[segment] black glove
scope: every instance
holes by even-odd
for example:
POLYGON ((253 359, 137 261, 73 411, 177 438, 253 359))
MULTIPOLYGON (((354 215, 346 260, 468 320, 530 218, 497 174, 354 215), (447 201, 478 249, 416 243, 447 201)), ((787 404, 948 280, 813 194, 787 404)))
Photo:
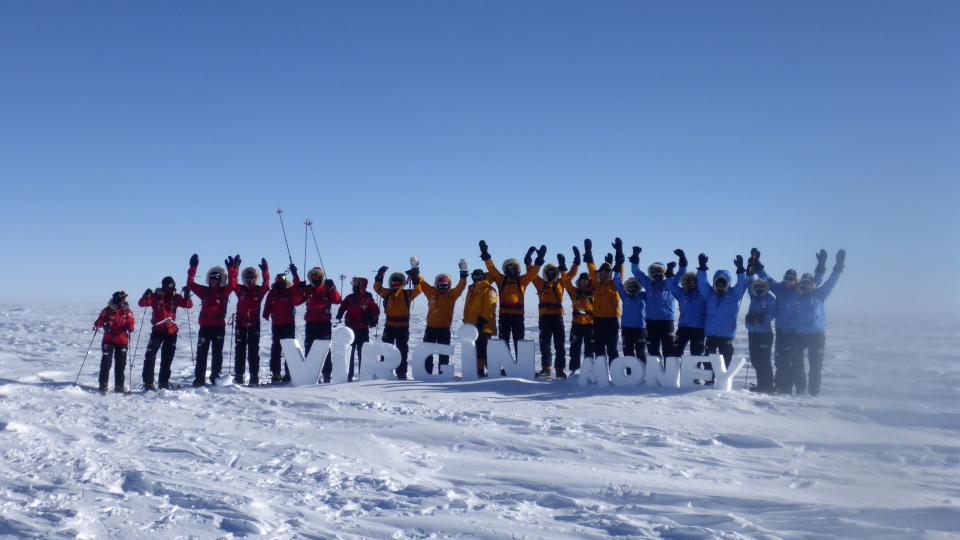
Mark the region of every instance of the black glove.
POLYGON ((265 258, 262 258, 259 267, 262 273, 266 274, 269 270, 269 268, 268 263, 265 258))
POLYGON ((150 296, 152 293, 152 289, 148 288, 149 289, 146 289, 142 296, 142 298, 146 298, 150 296))
POLYGON ((420 271, 419 266, 410 269, 405 272, 409 277, 414 284, 418 283, 418 280, 420 271))
POLYGON ((621 265, 624 263, 625 259, 623 251, 623 244, 621 239, 618 236, 613 243, 615 258, 615 265, 621 265))
POLYGON ((824 273, 826 270, 826 264, 828 255, 825 249, 821 249, 816 255, 817 260, 816 273, 824 273))
POLYGON ((581 263, 581 253, 578 247, 576 246, 572 246, 572 249, 574 254, 573 265, 578 267, 581 263))
POLYGON ((225 267, 228 269, 234 266, 234 257, 230 256, 228 256, 225 260, 225 267))
POLYGON ((835 272, 839 272, 843 271, 845 264, 845 259, 846 253, 845 249, 840 249, 837 253, 835 257, 835 261, 834 270, 835 272))
POLYGON ((384 278, 385 273, 389 267, 385 266, 381 266, 378 270, 377 275, 376 273, 375 281, 380 282, 382 282, 384 278))
POLYGON ((469 273, 467 270, 461 270, 459 274, 461 279, 466 278, 468 277, 469 273))
POLYGON ((741 255, 737 255, 734 260, 735 265, 737 274, 744 273, 745 271, 744 264, 744 260, 741 255))
POLYGON ((629 258, 630 264, 639 264, 639 256, 642 251, 642 248, 638 246, 632 246, 632 254, 629 258))
POLYGON ((195 268, 198 266, 199 262, 199 257, 197 254, 193 254, 190 259, 189 261, 189 265, 191 268, 195 268))
POLYGON ((558 265, 558 269, 562 272, 567 272, 568 270, 567 266, 566 265, 566 260, 564 255, 558 252, 557 257, 558 265))
POLYGON ((612 253, 607 253, 604 260, 608 264, 613 265, 614 261, 614 257, 612 253))
POLYGON ((676 267, 677 263, 672 261, 667 264, 667 268, 665 273, 665 277, 674 277, 675 275, 674 268, 676 267))
POLYGON ((329 290, 331 289, 335 289, 335 282, 331 279, 326 279, 324 282, 324 286, 329 290))
POLYGON ((592 241, 589 239, 584 239, 584 246, 583 261, 587 263, 593 263, 594 261, 592 250, 592 241))
POLYGON ((674 250, 674 254, 678 257, 679 261, 679 266, 686 268, 688 265, 688 260, 685 254, 684 250, 678 248, 678 249, 674 250))
POLYGON ((291 273, 294 277, 298 279, 298 272, 297 268, 295 264, 291 263, 288 268, 291 273))
POLYGON ((535 266, 542 266, 545 261, 545 255, 547 251, 547 247, 545 245, 541 245, 537 251, 537 257, 535 261, 535 266))
POLYGON ((189 299, 191 296, 191 292, 189 288, 190 287, 184 286, 181 290, 182 295, 185 299, 189 299))
POLYGON ((529 247, 523 260, 524 264, 528 266, 533 262, 533 258, 532 255, 535 251, 536 253, 536 248, 532 246, 530 247, 529 247))
POLYGON ((234 256, 234 263, 235 267, 239 268, 241 264, 241 259, 239 254, 238 254, 234 256))
POLYGON ((705 254, 701 253, 698 257, 699 266, 698 267, 698 271, 704 271, 708 270, 707 263, 709 258, 705 254))
POLYGON ((484 261, 489 260, 491 257, 488 251, 488 247, 487 243, 483 240, 479 241, 479 246, 481 253, 480 258, 484 261))

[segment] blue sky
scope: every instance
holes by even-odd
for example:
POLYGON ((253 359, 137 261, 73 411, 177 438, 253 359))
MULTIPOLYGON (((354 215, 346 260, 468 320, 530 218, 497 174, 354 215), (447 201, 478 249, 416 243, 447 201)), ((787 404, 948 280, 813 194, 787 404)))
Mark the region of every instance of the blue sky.
MULTIPOLYGON (((668 259, 675 247, 711 254, 714 269, 759 245, 772 272, 812 270, 816 249, 848 248, 848 269, 831 302, 835 309, 887 310, 894 315, 960 310, 956 247, 960 231, 960 5, 954 2, 413 2, 3 2, 0 6, 0 205, 4 262, 11 275, 0 284, 2 301, 105 301, 115 288, 137 293, 171 273, 183 284, 189 254, 199 252, 204 267, 238 251, 250 263, 265 255, 277 268, 287 260, 275 208, 283 207, 295 261, 303 263, 303 218, 314 219, 324 260, 332 273, 371 275, 380 263, 399 269, 413 253, 421 257, 425 274, 453 271, 460 256, 479 266, 477 239, 486 238, 496 259, 520 255, 528 245, 546 243, 552 255, 589 235, 603 247, 616 235, 644 247, 643 262, 668 259)), ((308 264, 317 264, 311 243, 308 264)))

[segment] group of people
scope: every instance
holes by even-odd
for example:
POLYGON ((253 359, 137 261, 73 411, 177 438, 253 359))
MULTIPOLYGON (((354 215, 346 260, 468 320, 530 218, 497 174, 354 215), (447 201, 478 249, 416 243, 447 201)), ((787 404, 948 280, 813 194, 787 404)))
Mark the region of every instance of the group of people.
MULTIPOLYGON (((653 262, 644 271, 639 265, 642 248, 634 245, 628 258, 618 237, 600 265, 595 263, 591 239, 584 240, 583 251, 574 245, 570 267, 563 253, 556 254, 556 263, 546 263, 547 246, 530 247, 522 261, 510 257, 497 267, 484 240, 478 244, 485 269, 469 270, 466 260, 459 260, 459 281, 448 274, 438 274, 430 284, 420 274, 419 261, 413 256, 409 270, 387 274, 388 266, 379 267, 372 290, 381 298, 385 320, 382 341, 395 345, 402 355, 396 378, 406 380, 411 304, 422 293, 429 301, 423 342, 450 344, 456 300, 466 292, 462 321, 477 327, 477 373, 485 376, 487 343, 495 337, 515 344, 525 337, 525 292, 532 283, 538 297, 541 378, 562 378, 579 369, 582 355, 605 356, 610 362, 622 354, 639 358, 691 355, 721 354, 728 366, 732 358, 742 297, 749 292, 750 302, 746 317, 750 360, 757 373, 756 391, 818 395, 825 347, 825 302, 844 268, 845 250, 838 251, 831 274, 825 282, 827 253, 821 249, 813 275, 788 269, 780 282, 767 275, 758 249, 753 248, 747 262, 738 254, 734 260, 736 281, 729 270, 717 270, 708 278, 708 256, 700 253, 695 273, 683 250, 676 249, 677 262, 653 262), (567 361, 564 297, 570 300, 572 323, 569 330, 569 367, 567 361), (629 260, 631 276, 625 278, 624 265, 629 260)), ((352 292, 344 298, 320 267, 311 268, 302 282, 294 264, 276 277, 271 284, 267 260, 241 271, 239 254, 206 271, 206 286, 195 282, 200 257, 190 257, 186 287, 178 291, 174 278, 166 276, 157 290, 147 289, 138 302, 141 307, 152 307, 151 330, 143 365, 143 384, 145 389, 168 388, 178 332, 177 309, 193 307, 193 295, 201 299, 194 385, 214 384, 221 377, 229 295, 238 296, 234 317, 235 361, 234 382, 242 384, 249 366, 249 385, 260 385, 259 349, 262 318, 271 323, 270 377, 273 384, 290 380, 283 367, 281 340, 295 337, 296 307, 305 303, 306 354, 316 339, 331 339, 334 317, 354 331, 348 374, 351 381, 362 360, 363 344, 370 341, 370 329, 379 326, 381 309, 362 276, 351 279, 352 292), (154 384, 155 358, 160 353, 159 380, 154 384), (212 357, 210 376, 206 376, 208 355, 212 357)), ((104 329, 99 379, 100 391, 107 391, 111 362, 114 366, 116 390, 123 390, 127 347, 136 322, 122 291, 115 293, 94 324, 104 329)), ((324 382, 330 382, 332 366, 328 352, 321 371, 324 382)), ((438 364, 449 365, 449 357, 439 355, 438 364)))

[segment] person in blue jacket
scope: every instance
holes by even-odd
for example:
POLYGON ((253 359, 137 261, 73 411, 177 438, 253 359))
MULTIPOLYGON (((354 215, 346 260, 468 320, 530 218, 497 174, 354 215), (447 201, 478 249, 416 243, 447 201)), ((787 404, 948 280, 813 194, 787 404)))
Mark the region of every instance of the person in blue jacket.
MULTIPOLYGON (((705 334, 706 335, 705 354, 713 354, 718 352, 723 356, 726 367, 730 364, 734 351, 733 342, 736 332, 737 322, 741 300, 747 288, 748 280, 745 275, 743 256, 737 255, 734 261, 736 267, 737 281, 731 286, 732 279, 729 270, 717 270, 714 274, 712 284, 708 282, 706 273, 708 257, 702 253, 698 256, 699 264, 697 276, 699 288, 706 300, 705 334)), ((705 369, 710 369, 709 363, 704 363, 705 369)))
POLYGON ((701 356, 704 352, 704 323, 706 306, 705 300, 698 287, 696 273, 687 271, 688 261, 682 248, 673 251, 679 258, 678 278, 671 284, 670 289, 673 296, 678 302, 680 310, 679 322, 674 345, 674 354, 681 357, 689 342, 690 354, 694 356, 701 356))
POLYGON ((748 333, 749 355, 751 363, 756 371, 757 380, 756 391, 771 394, 774 390, 774 377, 771 359, 774 336, 772 328, 772 322, 776 315, 777 299, 771 294, 767 281, 761 278, 753 279, 751 273, 754 267, 748 263, 747 277, 750 281, 750 303, 745 320, 748 333))
POLYGON ((622 282, 622 276, 619 271, 615 271, 614 278, 616 287, 622 302, 621 331, 623 342, 623 356, 634 356, 646 364, 646 352, 645 348, 646 330, 645 318, 646 314, 646 292, 642 291, 639 281, 633 277, 628 278, 626 282, 622 282))
MULTIPOLYGON (((768 283, 771 293, 777 297, 777 308, 775 320, 775 329, 774 364, 775 368, 774 385, 777 393, 789 394, 793 392, 796 370, 792 364, 792 360, 794 356, 791 352, 795 336, 793 330, 793 315, 790 311, 791 302, 798 293, 797 289, 798 277, 796 269, 788 269, 785 273, 782 281, 778 282, 769 276, 764 270, 764 266, 760 261, 760 251, 756 248, 752 248, 750 260, 756 274, 768 283)), ((814 280, 817 285, 821 283, 826 270, 827 253, 822 248, 816 255, 818 263, 815 269, 814 280)))
POLYGON ((802 276, 798 285, 798 294, 792 299, 789 307, 792 317, 795 340, 791 350, 793 356, 792 361, 795 371, 794 384, 799 395, 806 390, 812 396, 817 396, 820 391, 825 342, 825 330, 826 324, 824 303, 836 284, 844 268, 846 251, 841 248, 836 255, 834 267, 830 275, 822 286, 818 286, 814 275, 806 274, 802 276), (807 351, 807 359, 809 363, 809 379, 804 366, 804 351, 807 351))
POLYGON ((633 254, 629 258, 632 274, 646 291, 646 312, 647 350, 650 356, 669 356, 673 354, 674 329, 674 299, 669 286, 675 282, 675 277, 667 277, 665 273, 666 267, 662 262, 655 262, 648 267, 649 277, 639 268, 639 258, 642 248, 637 246, 633 246, 633 254))

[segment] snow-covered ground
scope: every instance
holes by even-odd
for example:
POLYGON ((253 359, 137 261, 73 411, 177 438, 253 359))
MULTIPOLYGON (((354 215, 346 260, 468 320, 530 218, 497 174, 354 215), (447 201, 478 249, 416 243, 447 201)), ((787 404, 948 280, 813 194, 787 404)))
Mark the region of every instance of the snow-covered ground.
MULTIPOLYGON (((611 535, 682 538, 951 537, 960 533, 960 324, 831 316, 822 398, 817 399, 703 391, 676 393, 641 388, 580 388, 569 382, 539 383, 511 379, 470 383, 373 382, 317 387, 248 389, 234 386, 103 397, 93 392, 99 358, 96 343, 77 388, 72 384, 98 308, 0 306, 0 535, 14 537, 204 537, 259 535, 271 537, 599 537, 611 535)), ((192 377, 187 339, 181 339, 173 378, 187 383, 192 377)), ((144 339, 137 356, 133 386, 139 385, 144 339)))

